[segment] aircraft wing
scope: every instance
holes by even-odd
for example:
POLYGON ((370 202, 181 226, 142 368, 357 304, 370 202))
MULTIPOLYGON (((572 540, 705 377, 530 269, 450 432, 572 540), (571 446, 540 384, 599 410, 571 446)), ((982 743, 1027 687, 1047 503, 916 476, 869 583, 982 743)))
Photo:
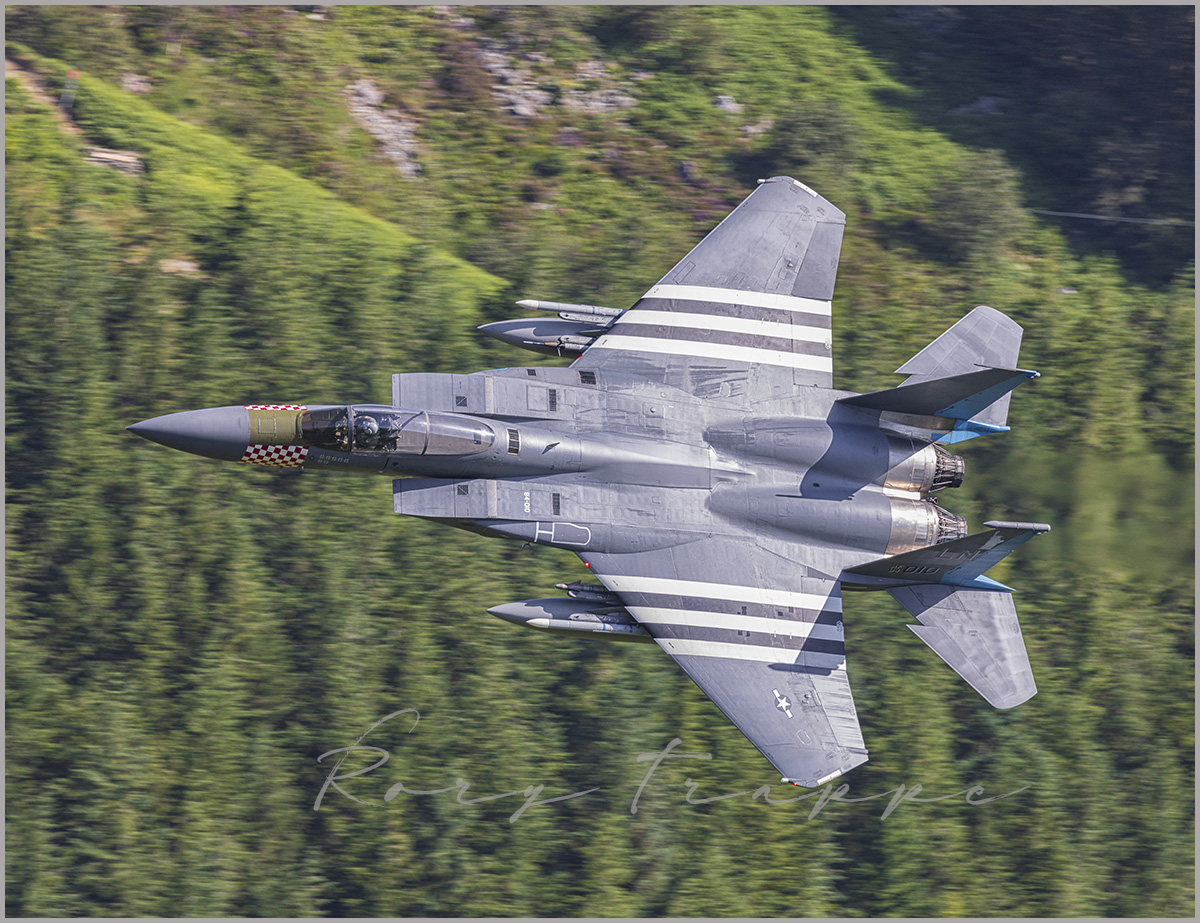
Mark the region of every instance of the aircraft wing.
POLYGON ((639 374, 697 395, 714 382, 753 374, 771 376, 783 386, 806 385, 832 388, 831 302, 845 221, 844 213, 803 184, 787 177, 776 177, 763 182, 630 309, 622 314, 573 364, 587 368, 612 368, 639 374))
POLYGON ((816 787, 868 760, 846 671, 839 582, 775 555, 752 542, 716 536, 672 548, 618 555, 583 552, 580 556, 682 669, 779 771, 785 780, 807 787, 816 787))

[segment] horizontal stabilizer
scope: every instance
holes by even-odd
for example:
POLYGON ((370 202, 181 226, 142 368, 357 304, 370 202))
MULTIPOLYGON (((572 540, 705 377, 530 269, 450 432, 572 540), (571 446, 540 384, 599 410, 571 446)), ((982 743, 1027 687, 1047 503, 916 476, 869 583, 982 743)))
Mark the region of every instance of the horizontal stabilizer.
POLYGON ((895 388, 839 399, 838 404, 900 414, 943 418, 970 423, 968 427, 955 426, 955 431, 1005 431, 1004 419, 994 420, 985 412, 1022 382, 1039 377, 1039 372, 1007 368, 976 368, 975 370, 947 377, 904 384, 895 388))
POLYGON ((922 623, 918 626, 909 625, 910 629, 993 706, 1002 709, 1011 708, 1031 698, 1037 690, 1011 595, 1003 592, 925 585, 892 588, 888 592, 922 623))
POLYGON ((1034 536, 1050 530, 1050 526, 1042 523, 1004 522, 987 522, 989 530, 845 569, 841 575, 841 582, 858 588, 883 589, 914 584, 938 584, 968 588, 995 590, 1008 588, 982 575, 1003 558, 1034 536))

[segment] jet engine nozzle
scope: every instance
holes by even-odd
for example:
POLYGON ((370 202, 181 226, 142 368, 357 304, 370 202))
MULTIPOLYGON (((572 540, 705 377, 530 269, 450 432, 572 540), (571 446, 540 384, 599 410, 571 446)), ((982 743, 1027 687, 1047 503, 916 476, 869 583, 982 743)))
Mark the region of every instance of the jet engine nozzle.
POLYGON ((250 414, 245 406, 237 405, 179 412, 156 417, 130 425, 127 430, 156 443, 193 454, 221 460, 236 461, 242 458, 250 441, 250 414))
POLYGON ((890 498, 892 517, 891 532, 886 551, 888 555, 899 554, 957 539, 967 535, 967 524, 965 519, 943 509, 931 500, 915 500, 904 498, 890 498))
POLYGON ((887 439, 890 455, 889 463, 890 469, 884 481, 884 486, 919 492, 923 494, 960 486, 964 482, 965 464, 963 458, 950 453, 935 444, 928 443, 922 446, 911 439, 890 435, 887 439))
POLYGON ((965 472, 965 463, 962 457, 949 453, 935 444, 933 447, 937 455, 934 475, 929 490, 936 491, 947 488, 957 488, 963 483, 965 472))
POLYGON ((967 523, 965 518, 948 512, 939 506, 936 510, 937 518, 937 535, 935 543, 940 544, 966 537, 968 533, 967 523))

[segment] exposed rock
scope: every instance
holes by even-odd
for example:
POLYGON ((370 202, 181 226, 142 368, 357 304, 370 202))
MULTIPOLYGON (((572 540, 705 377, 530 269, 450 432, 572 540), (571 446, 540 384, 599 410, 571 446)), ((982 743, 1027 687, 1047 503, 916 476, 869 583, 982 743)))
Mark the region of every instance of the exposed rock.
POLYGON ((637 102, 635 98, 612 87, 591 91, 568 90, 563 96, 562 103, 566 108, 593 114, 616 112, 636 107, 637 102))
POLYGON ((451 24, 462 29, 472 29, 476 27, 476 23, 468 17, 462 16, 459 12, 460 8, 452 6, 440 5, 430 7, 430 10, 440 17, 448 19, 451 24))
POLYGON ((488 44, 478 52, 478 58, 484 69, 498 81, 492 87, 493 92, 508 108, 511 113, 522 118, 532 118, 538 116, 540 107, 553 101, 552 95, 536 88, 532 75, 518 69, 516 58, 507 54, 497 46, 488 44))
POLYGON ((553 95, 548 92, 534 88, 500 85, 494 89, 500 90, 512 113, 523 118, 533 118, 541 115, 541 109, 553 102, 553 95))
POLYGON ((718 109, 731 114, 739 114, 743 111, 744 107, 740 104, 730 95, 717 95, 714 100, 714 103, 718 109))
POLYGON ((136 152, 110 149, 96 146, 91 146, 86 149, 86 161, 93 164, 110 167, 131 175, 144 173, 144 163, 136 152))
POLYGON ((677 165, 677 169, 681 177, 689 183, 693 183, 699 180, 700 176, 698 166, 694 161, 680 161, 677 165))
POLYGON ((593 60, 580 63, 576 68, 576 74, 579 79, 588 80, 596 80, 603 79, 606 75, 607 69, 607 65, 602 62, 593 60))
POLYGON ((184 259, 162 259, 158 265, 161 272, 172 274, 180 274, 190 276, 197 276, 201 275, 200 268, 198 264, 192 261, 184 259))
POLYGON ((755 137, 764 133, 774 127, 774 118, 766 117, 754 123, 742 126, 741 131, 745 134, 751 137, 755 137))
POLYGON ((484 68, 495 77, 505 81, 515 81, 520 79, 522 73, 512 64, 515 59, 511 58, 495 46, 487 46, 478 52, 479 59, 484 68))
POLYGON ((323 21, 333 18, 333 14, 330 7, 326 5, 293 5, 284 8, 285 12, 292 14, 301 14, 310 20, 323 21))
POLYGON ((347 92, 352 94, 352 97, 357 97, 357 101, 366 106, 379 107, 384 103, 384 94, 370 80, 362 79, 347 87, 347 92))
POLYGON ((152 92, 153 88, 151 82, 147 77, 129 72, 124 72, 121 78, 121 87, 126 91, 144 95, 152 92))
POLYGON ((602 85, 589 89, 572 88, 559 92, 550 92, 542 88, 545 78, 536 75, 522 64, 529 62, 545 65, 553 64, 553 59, 538 52, 524 52, 519 58, 494 44, 487 44, 478 53, 480 63, 497 82, 492 87, 493 92, 514 115, 523 118, 542 117, 545 109, 557 102, 565 109, 593 114, 617 112, 636 106, 636 99, 623 91, 608 74, 609 65, 600 61, 587 61, 577 65, 574 76, 577 81, 602 85))
MULTIPOLYGON (((542 116, 542 110, 554 103, 555 94, 539 87, 540 78, 521 66, 519 59, 493 44, 488 44, 477 54, 483 66, 498 82, 492 86, 493 93, 505 104, 511 113, 521 118, 529 119, 542 116)), ((552 63, 551 58, 536 52, 523 53, 522 58, 539 63, 552 63)))
POLYGON ((591 60, 577 64, 574 79, 586 82, 601 82, 605 85, 590 90, 574 89, 568 91, 563 95, 562 103, 566 108, 593 114, 616 112, 635 107, 637 103, 636 99, 623 91, 609 75, 609 65, 601 61, 591 60))
POLYGON ((417 147, 415 139, 415 124, 396 109, 383 109, 384 94, 368 79, 360 79, 346 88, 349 111, 356 122, 381 143, 384 153, 395 165, 398 171, 407 178, 416 178, 421 171, 417 156, 417 147))

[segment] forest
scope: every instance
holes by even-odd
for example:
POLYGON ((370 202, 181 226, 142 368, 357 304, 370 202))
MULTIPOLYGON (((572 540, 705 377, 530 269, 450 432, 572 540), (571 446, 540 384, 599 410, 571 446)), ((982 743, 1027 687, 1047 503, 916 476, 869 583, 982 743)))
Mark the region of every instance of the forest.
POLYGON ((5 912, 12 916, 1051 916, 1195 916, 1194 8, 1190 7, 52 6, 6 6, 5 183, 5 912), (977 530, 987 519, 1048 521, 1053 528, 989 573, 1012 587, 1039 693, 1020 708, 996 712, 905 628, 907 614, 884 593, 846 600, 847 664, 871 760, 816 795, 791 787, 657 647, 558 637, 506 624, 484 610, 588 577, 574 554, 485 538, 393 514, 389 479, 226 465, 166 450, 124 432, 129 423, 176 410, 239 403, 390 402, 390 375, 568 363, 488 341, 474 327, 525 313, 512 302, 532 298, 628 308, 765 176, 794 175, 848 214, 834 303, 835 386, 860 392, 895 386, 895 369, 978 303, 1000 309, 1025 327, 1021 363, 1043 375, 1014 394, 1007 433, 965 443, 966 483, 942 502, 977 530))

